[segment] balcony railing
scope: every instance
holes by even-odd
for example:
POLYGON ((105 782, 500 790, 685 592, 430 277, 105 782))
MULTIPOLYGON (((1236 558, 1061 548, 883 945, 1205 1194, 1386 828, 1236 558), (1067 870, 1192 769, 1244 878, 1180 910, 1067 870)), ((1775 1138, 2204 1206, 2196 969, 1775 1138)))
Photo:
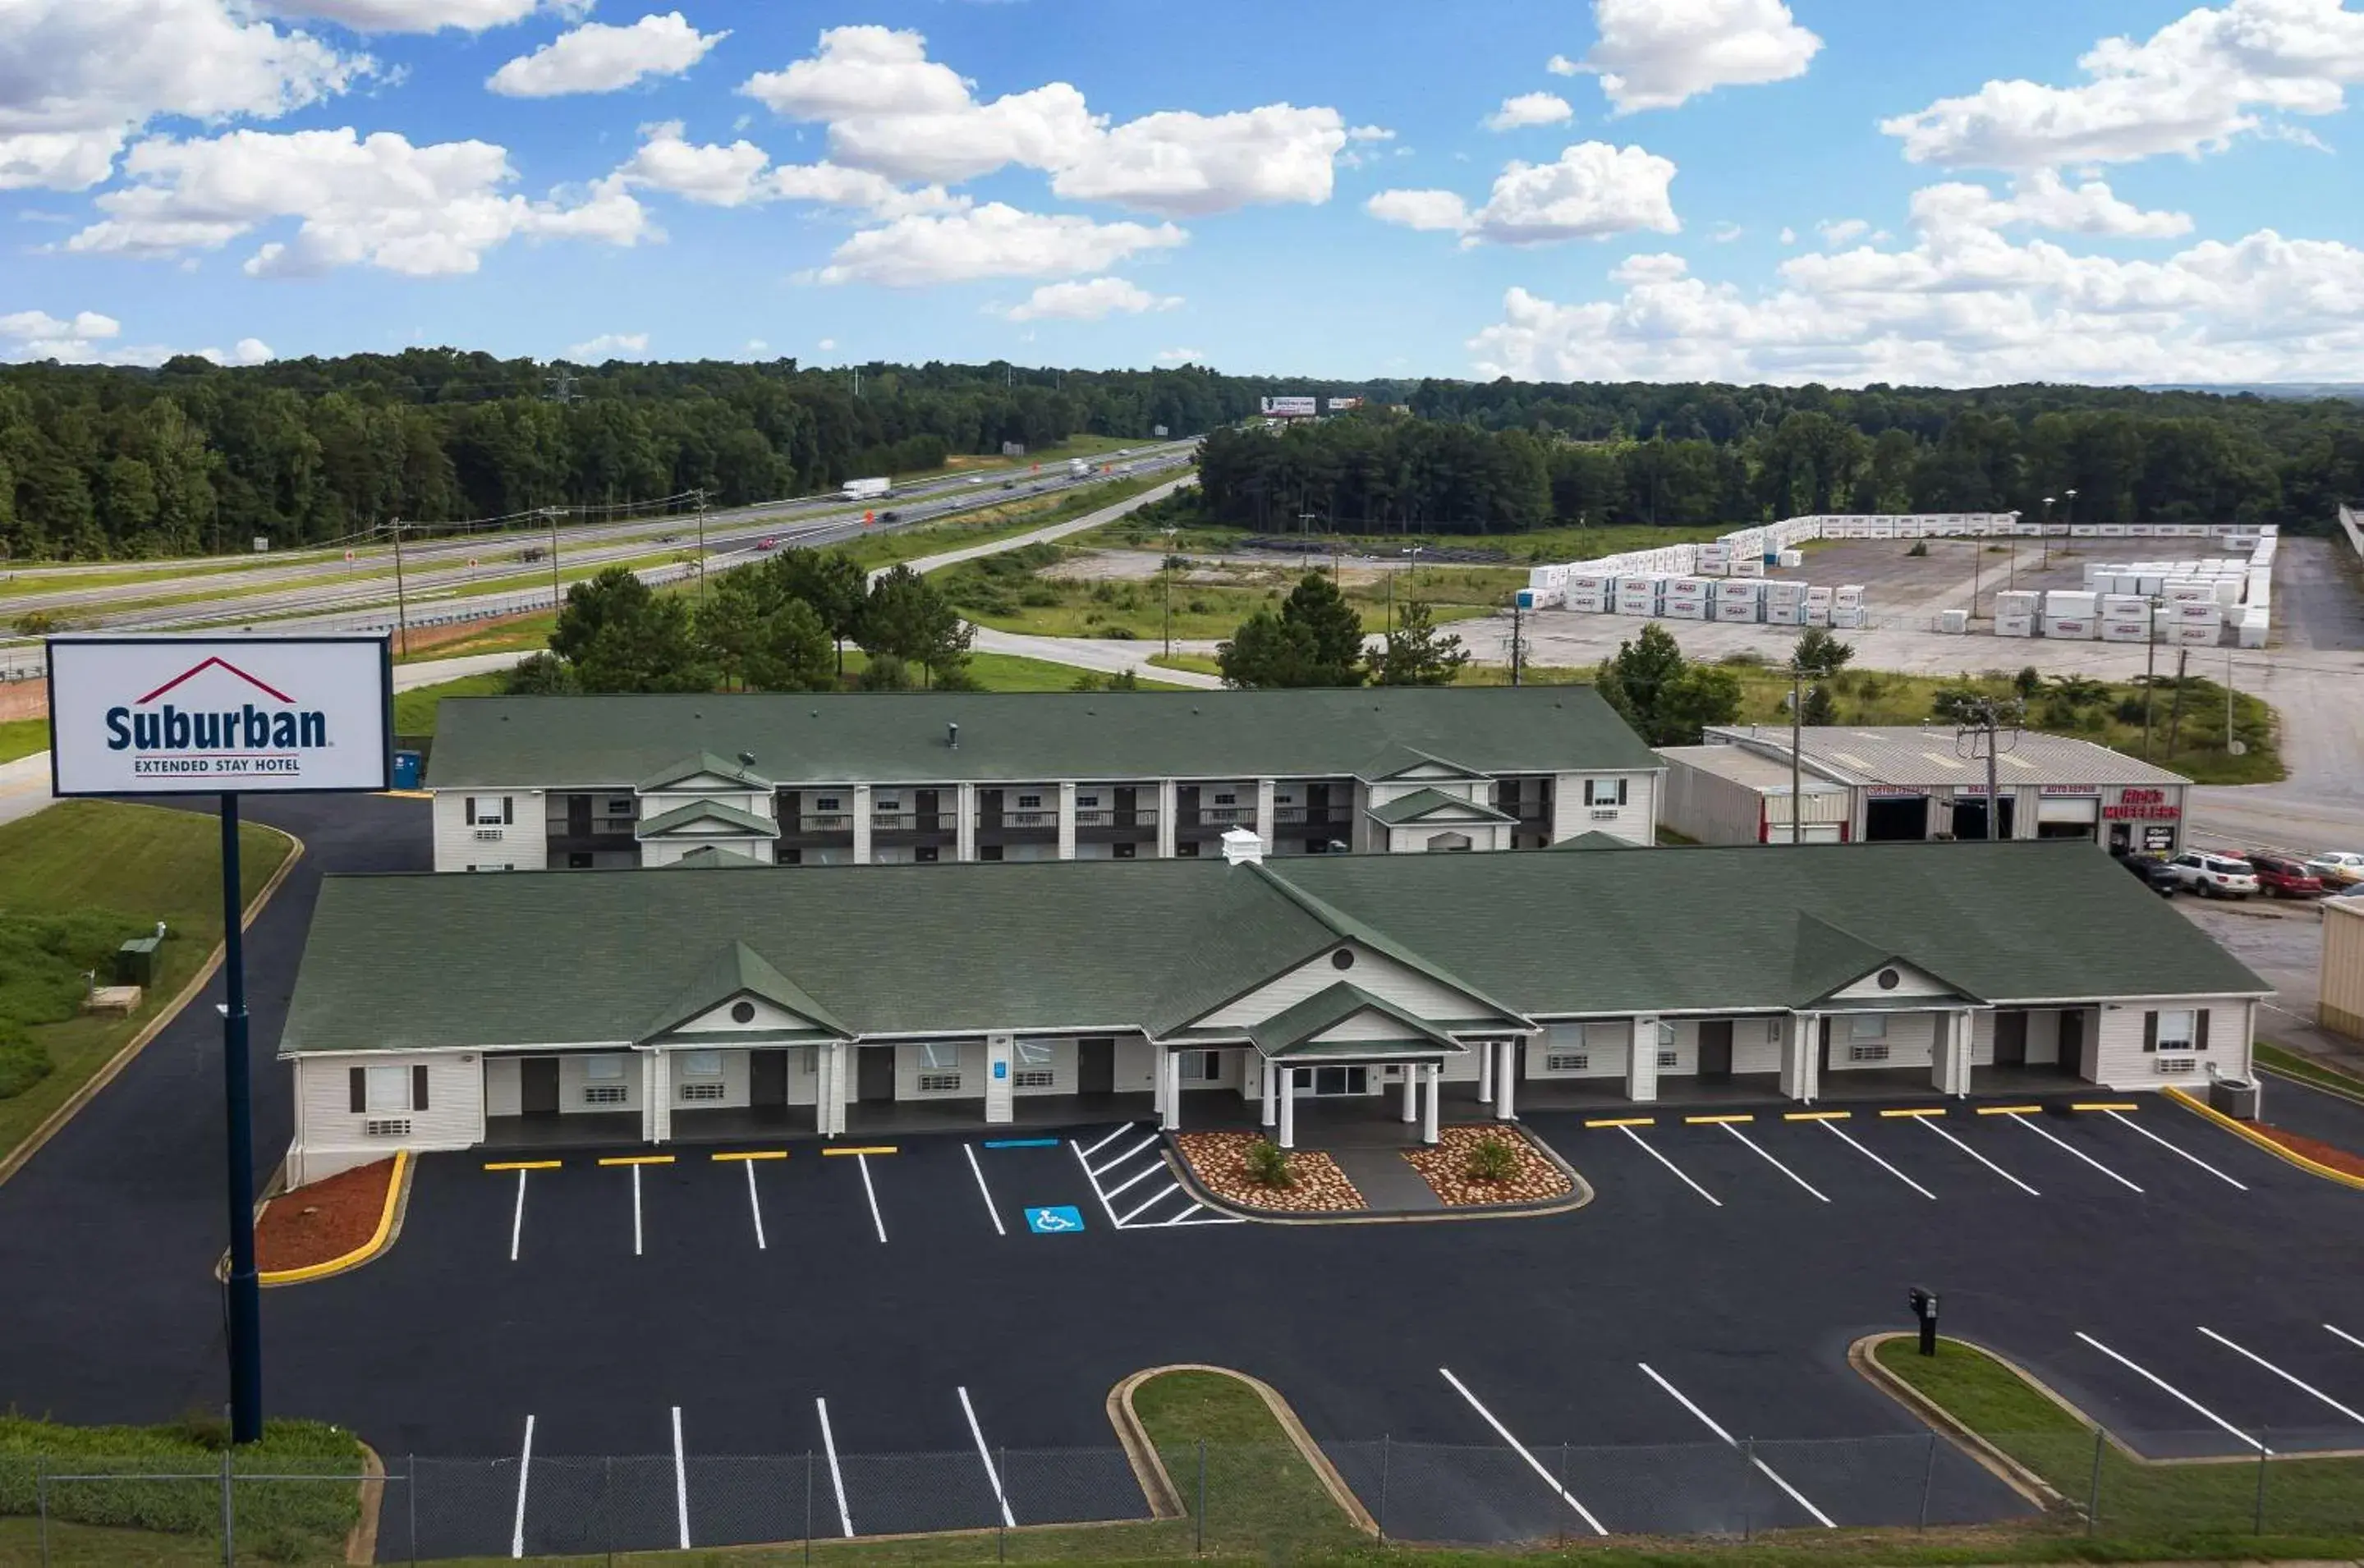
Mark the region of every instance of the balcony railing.
POLYGON ((871 821, 874 833, 919 832, 951 832, 954 828, 957 814, 945 812, 889 811, 873 813, 871 821))
POLYGON ((1114 808, 1084 808, 1076 810, 1076 820, 1079 828, 1137 827, 1153 829, 1158 823, 1158 811, 1154 806, 1125 811, 1114 808))
POLYGON ((852 833, 854 819, 849 812, 801 814, 790 819, 787 831, 810 834, 852 833))
POLYGON ((1315 807, 1285 806, 1275 808, 1276 824, 1282 826, 1340 827, 1350 825, 1350 813, 1335 806, 1315 807))

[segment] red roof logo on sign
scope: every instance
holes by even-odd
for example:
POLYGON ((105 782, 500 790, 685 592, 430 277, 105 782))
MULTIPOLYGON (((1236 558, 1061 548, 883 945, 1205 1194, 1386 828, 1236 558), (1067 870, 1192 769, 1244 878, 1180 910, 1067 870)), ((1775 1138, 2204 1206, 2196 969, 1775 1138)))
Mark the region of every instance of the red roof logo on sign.
POLYGON ((210 656, 136 701, 141 705, 151 703, 209 668, 217 667, 236 676, 284 704, 293 704, 295 700, 244 671, 217 656, 210 656))

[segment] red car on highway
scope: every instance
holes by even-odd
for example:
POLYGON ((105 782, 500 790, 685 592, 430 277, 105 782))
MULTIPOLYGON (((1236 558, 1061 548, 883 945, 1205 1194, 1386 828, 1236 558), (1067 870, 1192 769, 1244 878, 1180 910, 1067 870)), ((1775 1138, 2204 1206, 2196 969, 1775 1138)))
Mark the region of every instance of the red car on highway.
POLYGON ((777 537, 767 536, 759 539, 756 549, 766 551, 775 549, 778 543, 777 537))
POLYGON ((2301 862, 2282 856, 2253 852, 2244 856, 2253 869, 2261 893, 2269 896, 2289 898, 2308 898, 2323 896, 2326 890, 2323 882, 2301 862))

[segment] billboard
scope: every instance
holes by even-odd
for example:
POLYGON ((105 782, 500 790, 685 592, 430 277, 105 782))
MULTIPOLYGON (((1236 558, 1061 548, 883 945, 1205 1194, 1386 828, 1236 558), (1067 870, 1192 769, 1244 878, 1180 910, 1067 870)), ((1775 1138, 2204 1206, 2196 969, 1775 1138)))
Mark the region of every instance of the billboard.
POLYGON ((61 795, 375 791, 392 787, 392 651, 384 636, 305 637, 90 637, 52 638, 47 645, 53 793, 61 795))
POLYGON ((1268 417, 1312 417, 1318 414, 1318 399, 1312 396, 1268 396, 1261 398, 1262 414, 1268 417))
POLYGON ((1334 413, 1346 412, 1359 408, 1365 400, 1359 396, 1332 397, 1327 400, 1328 412, 1334 413))

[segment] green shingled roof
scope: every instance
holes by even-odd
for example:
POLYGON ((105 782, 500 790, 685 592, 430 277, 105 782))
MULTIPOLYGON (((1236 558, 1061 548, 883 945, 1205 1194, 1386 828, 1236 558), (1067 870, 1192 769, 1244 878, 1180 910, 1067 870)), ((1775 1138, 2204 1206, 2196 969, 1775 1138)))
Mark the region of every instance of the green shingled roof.
POLYGON ((772 781, 742 764, 724 760, 711 752, 703 752, 677 761, 640 780, 635 787, 643 792, 660 791, 690 779, 704 776, 712 776, 745 785, 756 791, 768 792, 774 787, 772 781))
POLYGON ((1248 1029, 1249 1036, 1263 1055, 1276 1060, 1321 1055, 1433 1058, 1441 1054, 1462 1054, 1464 1047, 1412 1013, 1350 984, 1339 982, 1248 1029), (1316 1038, 1367 1012, 1384 1018, 1393 1032, 1385 1037, 1342 1041, 1322 1041, 1316 1038))
POLYGON ((639 823, 637 836, 641 840, 674 836, 698 837, 747 837, 777 838, 780 830, 776 821, 720 802, 707 800, 697 800, 639 823))
POLYGON ((1516 822, 1516 818, 1495 808, 1433 788, 1422 788, 1369 809, 1368 815, 1388 826, 1401 826, 1429 820, 1500 823, 1516 822))
POLYGON ((1480 773, 1654 770, 1665 765, 1589 686, 1509 688, 1383 688, 1177 693, 895 694, 511 696, 447 699, 440 708, 428 784, 432 788, 604 787, 660 775, 688 759, 755 756, 750 772, 786 786, 865 782, 926 784, 976 780, 1374 776, 1435 759, 1480 773))
POLYGON ((2029 841, 1664 849, 1622 852, 1288 857, 1248 867, 1194 860, 781 868, 765 876, 683 877, 662 870, 325 877, 281 1046, 283 1051, 628 1041, 712 973, 719 951, 739 942, 837 1025, 862 1037, 1022 1031, 1179 1031, 1224 1004, 1351 940, 1411 964, 1511 1018, 1787 1008, 1861 959, 1911 962, 1986 1003, 2021 1004, 2099 996, 2260 995, 2271 988, 2088 844, 2029 841), (1802 934, 1810 918, 1848 940, 1802 934))
POLYGON ((668 1033, 734 999, 750 996, 764 998, 814 1025, 830 1037, 849 1038, 851 1033, 823 1006, 742 941, 732 940, 635 1037, 643 1041, 668 1033))

